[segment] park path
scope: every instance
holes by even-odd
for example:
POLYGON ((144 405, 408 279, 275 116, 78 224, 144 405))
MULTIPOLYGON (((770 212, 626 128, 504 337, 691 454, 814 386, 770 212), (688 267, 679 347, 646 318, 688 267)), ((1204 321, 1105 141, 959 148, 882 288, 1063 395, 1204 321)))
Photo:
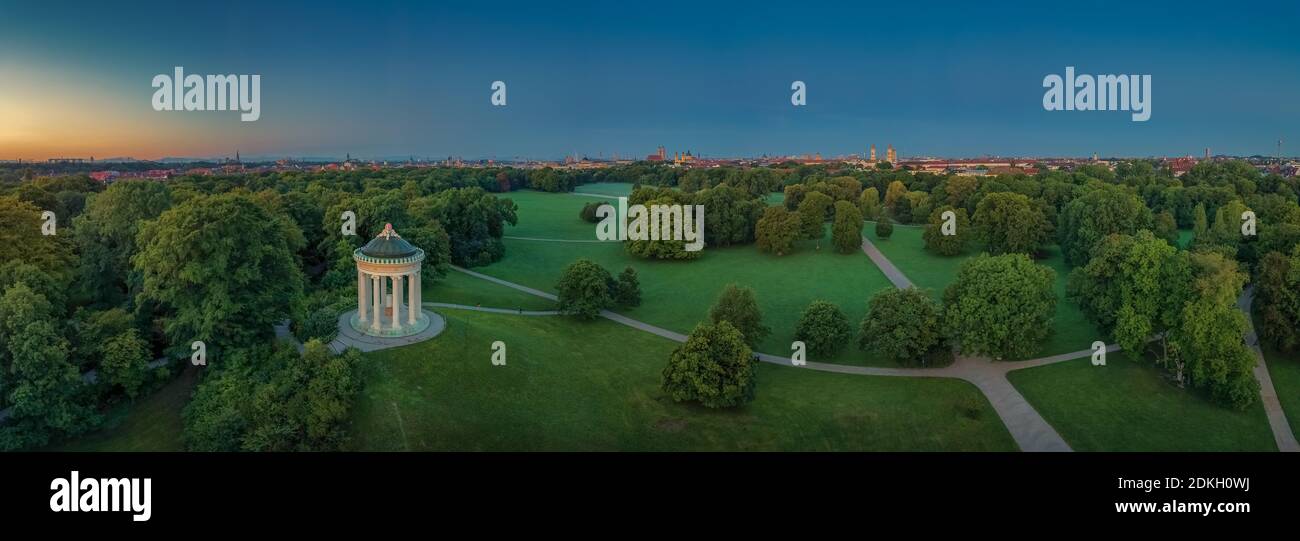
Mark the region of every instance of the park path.
POLYGON ((913 287, 912 283, 866 236, 862 236, 862 249, 871 260, 885 275, 896 288, 903 289, 913 287))
POLYGON ((506 235, 501 238, 507 239, 533 241, 546 242, 573 243, 618 243, 623 242, 618 240, 568 239, 556 239, 531 237, 511 236, 506 235))
POLYGON ((1247 344, 1255 355, 1257 362, 1254 368, 1254 374, 1260 385, 1261 398, 1278 450, 1285 452, 1300 452, 1300 446, 1281 406, 1254 328, 1251 315, 1254 296, 1254 285, 1248 285, 1243 291, 1238 300, 1238 307, 1245 315, 1248 327, 1248 333, 1245 339, 1247 344))
MULTIPOLYGON (((938 369, 916 369, 942 377, 951 377, 964 380, 976 386, 987 398, 1021 449, 1027 451, 1071 451, 1070 447, 1059 434, 1029 403, 1010 382, 1005 374, 1012 370, 1060 362, 1090 355, 1091 350, 1087 350, 1020 362, 994 362, 985 358, 958 355, 952 365, 938 369)), ((863 234, 862 239, 862 250, 885 275, 896 288, 903 289, 914 287, 912 282, 863 234)))
MULTIPOLYGON (((951 366, 936 369, 875 367, 856 366, 809 362, 799 367, 826 372, 861 375, 885 376, 957 378, 972 383, 986 396, 1019 447, 1026 451, 1071 451, 1069 447, 1054 429, 1042 419, 1006 378, 1005 374, 1012 370, 1054 363, 1091 355, 1091 349, 1028 361, 994 363, 984 359, 960 356, 951 366)), ((601 316, 612 321, 677 342, 685 342, 686 335, 624 316, 608 310, 602 310, 601 316)), ((451 266, 456 271, 536 296, 556 301, 556 295, 456 266, 451 266)), ((758 352, 760 361, 787 366, 795 366, 790 358, 758 352)), ((901 272, 889 264, 900 277, 901 272)))

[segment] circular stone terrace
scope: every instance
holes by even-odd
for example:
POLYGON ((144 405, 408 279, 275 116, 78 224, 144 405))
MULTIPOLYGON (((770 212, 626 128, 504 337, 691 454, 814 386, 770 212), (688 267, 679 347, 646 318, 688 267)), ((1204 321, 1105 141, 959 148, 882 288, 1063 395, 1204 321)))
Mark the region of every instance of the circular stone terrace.
POLYGON ((358 308, 341 315, 339 322, 339 340, 364 351, 368 351, 409 344, 433 338, 445 328, 445 321, 440 315, 423 309, 422 288, 422 266, 425 256, 425 252, 399 236, 390 224, 386 224, 384 230, 364 246, 355 250, 352 255, 357 267, 358 308))

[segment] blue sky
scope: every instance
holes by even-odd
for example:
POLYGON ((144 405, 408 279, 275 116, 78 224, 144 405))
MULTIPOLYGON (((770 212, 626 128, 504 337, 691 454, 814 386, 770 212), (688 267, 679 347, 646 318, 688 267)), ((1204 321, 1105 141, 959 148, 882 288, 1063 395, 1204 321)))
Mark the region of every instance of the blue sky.
POLYGON ((864 152, 869 144, 896 146, 902 155, 1200 155, 1206 146, 1216 153, 1273 153, 1279 136, 1300 146, 1300 43, 1294 27, 1300 3, 1154 3, 1138 7, 1125 2, 927 3, 703 2, 435 3, 206 3, 162 2, 113 5, 0 1, 0 159, 27 154, 168 156, 243 154, 293 155, 539 157, 649 154, 657 145, 712 156, 864 152), (189 73, 237 73, 262 75, 262 118, 243 124, 231 113, 152 111, 150 79, 179 65, 189 73), (1149 122, 1132 122, 1124 112, 1048 112, 1042 108, 1042 77, 1070 66, 1079 72, 1152 74, 1154 104, 1149 122), (494 79, 508 83, 508 106, 492 107, 488 100, 494 79), (790 83, 798 79, 808 84, 808 106, 790 106, 790 83))

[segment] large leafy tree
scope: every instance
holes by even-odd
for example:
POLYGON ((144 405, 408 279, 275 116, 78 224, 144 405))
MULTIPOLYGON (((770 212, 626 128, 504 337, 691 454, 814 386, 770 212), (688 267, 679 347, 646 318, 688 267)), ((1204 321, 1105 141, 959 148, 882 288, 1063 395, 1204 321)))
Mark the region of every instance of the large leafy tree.
POLYGON ((824 224, 834 201, 831 197, 819 192, 809 192, 800 204, 797 211, 800 218, 802 236, 807 239, 821 239, 824 234, 824 224))
POLYGON ((139 300, 156 303, 165 311, 163 330, 174 348, 188 353, 191 341, 203 340, 209 348, 225 349, 246 346, 271 336, 273 325, 294 315, 302 300, 303 280, 284 228, 294 227, 291 221, 278 219, 245 195, 225 194, 192 199, 167 211, 141 229, 137 242, 141 250, 133 259, 134 268, 142 275, 143 285, 139 300))
POLYGON ((140 288, 140 279, 132 267, 131 259, 137 252, 136 238, 143 223, 155 219, 173 204, 167 184, 141 180, 126 180, 113 183, 104 192, 92 195, 88 200, 85 212, 74 220, 74 239, 82 255, 80 262, 80 279, 85 290, 97 299, 114 305, 140 288))
POLYGON ((261 345, 229 352, 226 362, 213 368, 197 389, 182 414, 184 425, 182 436, 187 448, 193 451, 336 451, 345 439, 344 429, 357 393, 361 387, 360 369, 362 358, 355 348, 334 356, 321 341, 313 340, 306 343, 301 354, 288 347, 261 345))
MULTIPOLYGON (((633 218, 633 222, 628 227, 634 231, 644 225, 644 238, 634 239, 630 237, 637 236, 629 233, 629 239, 624 242, 625 252, 638 257, 650 259, 681 260, 694 260, 701 256, 702 250, 688 251, 684 231, 680 240, 663 237, 665 225, 663 220, 659 222, 659 240, 654 240, 651 235, 655 224, 651 217, 653 209, 657 206, 684 205, 681 196, 663 196, 645 201, 646 213, 638 218, 633 218)), ((681 227, 690 227, 695 234, 701 234, 695 230, 695 217, 687 224, 684 212, 681 227)), ((674 223, 668 226, 670 230, 678 225, 674 223)))
POLYGON ((602 310, 612 305, 614 301, 610 291, 610 285, 613 279, 609 272, 594 262, 585 258, 576 260, 565 268, 556 286, 560 312, 588 320, 596 318, 602 310))
POLYGON ((762 324, 762 314, 757 302, 753 289, 735 284, 728 284, 719 296, 710 311, 710 320, 715 324, 722 321, 726 321, 738 329, 742 334, 747 344, 752 347, 756 347, 769 333, 770 329, 762 324))
POLYGON ((66 222, 59 216, 57 235, 42 235, 42 211, 47 209, 38 208, 30 203, 11 196, 0 197, 0 263, 20 261, 33 265, 52 275, 62 274, 74 261, 65 227, 66 222))
POLYGON ((694 194, 693 204, 703 206, 705 214, 704 240, 707 246, 728 246, 752 242, 755 237, 755 224, 765 206, 761 201, 750 197, 745 190, 724 185, 700 191, 694 194))
POLYGON ((756 226, 757 247, 761 251, 774 254, 779 256, 793 252, 795 242, 801 234, 801 221, 799 213, 791 212, 780 206, 773 206, 765 209, 756 226))
POLYGON ((1053 291, 1055 272, 1050 268, 1035 264, 1025 254, 1008 254, 996 256, 982 254, 964 262, 960 268, 956 281, 944 291, 945 316, 945 327, 964 353, 985 355, 998 359, 1025 358, 1036 352, 1041 342, 1050 332, 1057 300, 1053 291))
POLYGON ((409 212, 413 218, 427 222, 435 220, 440 223, 450 240, 451 261, 457 265, 468 266, 484 265, 499 260, 504 254, 504 245, 501 240, 505 224, 517 225, 517 205, 509 199, 497 197, 478 187, 449 189, 411 203, 409 212))
POLYGON ((878 351, 897 363, 904 365, 930 365, 943 358, 946 342, 942 329, 941 310, 938 304, 924 291, 914 288, 882 290, 873 296, 869 302, 868 312, 862 322, 859 343, 860 349, 878 351))
POLYGON ((1066 207, 1061 217, 1059 241, 1067 263, 1075 267, 1087 263, 1094 245, 1110 234, 1134 234, 1141 229, 1150 229, 1152 221, 1151 212, 1140 198, 1125 187, 1107 184, 1098 186, 1070 202, 1066 207))
POLYGON ((122 388, 128 397, 134 398, 144 382, 148 372, 149 354, 149 344, 140 337, 137 329, 131 328, 105 342, 102 347, 102 357, 100 361, 100 373, 106 384, 122 388))
POLYGON ((940 255, 950 256, 962 253, 970 243, 975 234, 972 228, 965 209, 948 206, 942 206, 931 213, 923 234, 926 249, 940 255), (942 230, 944 223, 943 212, 953 211, 954 217, 954 235, 945 235, 942 230))
POLYGON ((1300 347, 1300 247, 1296 247, 1289 258, 1278 252, 1269 252, 1261 261, 1260 275, 1257 281, 1256 302, 1258 308, 1261 338, 1280 350, 1290 351, 1300 347))
POLYGON ((1035 203, 1025 195, 1008 192, 997 192, 989 194, 980 200, 972 220, 976 235, 985 245, 987 250, 994 255, 1012 253, 1034 254, 1049 240, 1051 227, 1040 205, 1035 203))
POLYGON ((0 429, 0 450, 11 450, 41 446, 57 435, 75 435, 93 426, 98 418, 86 400, 79 371, 69 358, 70 345, 57 331, 49 303, 23 282, 8 287, 0 299, 0 351, 0 391, 4 392, 0 403, 11 408, 11 416, 0 429))
POLYGON ((1248 277, 1238 269, 1237 263, 1218 253, 1206 252, 1190 254, 1193 271, 1190 300, 1183 306, 1181 323, 1171 331, 1171 345, 1181 364, 1185 364, 1187 379, 1196 387, 1207 389, 1216 402, 1243 410, 1258 399, 1259 386, 1252 372, 1256 360, 1243 341, 1243 336, 1248 327, 1245 317, 1236 307, 1237 297, 1248 277))
POLYGON ((830 356, 842 348, 851 339, 852 329, 845 315, 834 303, 822 300, 815 300, 805 308, 796 324, 794 338, 805 343, 808 351, 820 356, 830 356))
POLYGON ((1076 268, 1070 273, 1067 291, 1069 296, 1076 300, 1086 315, 1112 336, 1121 347, 1130 351, 1141 351, 1152 335, 1164 333, 1177 323, 1177 316, 1186 300, 1185 290, 1190 279, 1184 259, 1175 248, 1149 231, 1143 230, 1134 235, 1109 235, 1093 247, 1092 257, 1087 264, 1076 268))
POLYGON ((700 323, 688 336, 686 342, 674 350, 662 374, 661 389, 676 402, 693 401, 710 408, 723 408, 741 406, 753 400, 755 392, 755 360, 740 331, 725 320, 715 323, 700 323))
POLYGON ((616 280, 610 288, 613 301, 618 304, 625 307, 635 307, 640 305, 641 301, 641 291, 639 283, 638 273, 633 267, 627 266, 618 276, 616 280))
POLYGON ((862 244, 862 235, 863 219, 859 208, 852 203, 845 201, 840 201, 835 203, 835 215, 832 227, 832 243, 838 253, 853 253, 859 251, 862 244))
POLYGON ((859 197, 859 205, 863 215, 867 219, 874 219, 881 213, 881 204, 879 191, 875 186, 864 189, 859 197))

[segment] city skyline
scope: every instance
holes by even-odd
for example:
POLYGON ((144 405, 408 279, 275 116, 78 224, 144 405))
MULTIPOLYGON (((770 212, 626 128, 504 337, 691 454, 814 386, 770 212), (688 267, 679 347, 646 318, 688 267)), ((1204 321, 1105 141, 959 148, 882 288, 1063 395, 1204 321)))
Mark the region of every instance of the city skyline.
POLYGON ((716 157, 866 154, 869 144, 893 144, 901 156, 1199 156, 1205 147, 1224 155, 1274 155, 1279 140, 1293 140, 1300 108, 1291 98, 1300 81, 1292 66, 1300 53, 1284 22, 1300 12, 1296 6, 1240 6, 1229 12, 1199 3, 1136 7, 1101 1, 1070 12, 1017 3, 998 10, 942 2, 921 8, 871 6, 746 7, 742 4, 656 4, 650 13, 633 13, 599 4, 541 7, 505 3, 486 8, 393 5, 364 13, 331 3, 263 8, 240 4, 216 17, 188 6, 0 6, 0 159, 220 157, 241 149, 246 156, 465 157, 469 159, 554 159, 567 156, 642 158, 661 144, 716 157), (244 123, 232 112, 161 112, 150 109, 151 79, 180 65, 193 73, 261 74, 262 116, 244 123), (1071 67, 1083 73, 1151 74, 1154 113, 1147 122, 1131 122, 1126 111, 1046 111, 1042 105, 1044 77, 1071 67), (492 82, 508 83, 508 106, 491 106, 492 82), (791 106, 791 81, 807 84, 807 106, 791 106), (183 22, 159 28, 148 15, 164 10, 183 22), (96 26, 68 22, 70 12, 96 26))

